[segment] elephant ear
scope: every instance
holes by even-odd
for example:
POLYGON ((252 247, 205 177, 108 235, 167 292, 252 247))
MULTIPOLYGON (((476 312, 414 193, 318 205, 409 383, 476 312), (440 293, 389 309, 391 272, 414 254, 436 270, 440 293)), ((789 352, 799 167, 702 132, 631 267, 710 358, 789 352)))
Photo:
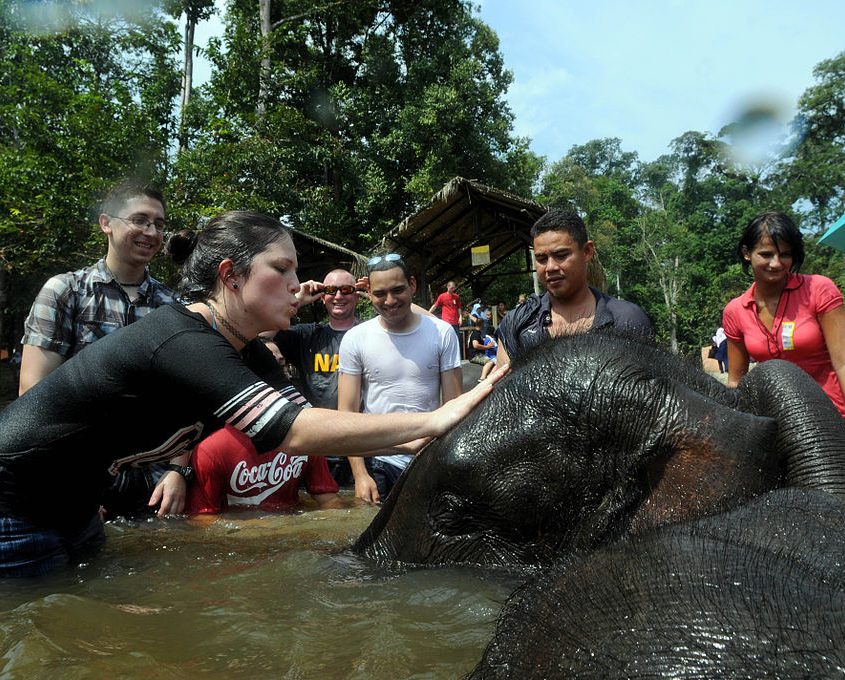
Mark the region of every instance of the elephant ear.
POLYGON ((845 498, 845 420, 818 384, 802 369, 792 363, 780 360, 771 360, 758 365, 743 378, 738 387, 741 407, 756 414, 774 418, 778 424, 777 449, 783 460, 785 469, 785 484, 793 487, 822 490, 845 498))
POLYGON ((640 471, 644 489, 643 500, 632 516, 629 528, 634 534, 660 525, 683 521, 725 511, 778 486, 781 466, 776 448, 777 425, 774 420, 730 408, 696 392, 679 383, 671 381, 671 398, 667 400, 667 409, 672 415, 663 415, 663 442, 656 455, 646 459, 640 471))

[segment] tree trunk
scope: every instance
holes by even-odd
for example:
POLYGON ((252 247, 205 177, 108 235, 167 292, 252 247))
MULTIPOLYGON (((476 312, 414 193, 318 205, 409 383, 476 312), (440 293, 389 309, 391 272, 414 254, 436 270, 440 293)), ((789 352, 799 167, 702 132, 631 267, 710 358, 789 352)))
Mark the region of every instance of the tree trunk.
MULTIPOLYGON (((0 267, 0 310, 7 309, 10 303, 9 296, 9 278, 8 273, 5 268, 0 267)), ((10 351, 15 346, 15 342, 11 342, 9 336, 10 332, 6 325, 7 316, 0 311, 0 342, 10 351)))
POLYGON ((271 21, 271 0, 259 0, 261 40, 261 57, 259 75, 259 90, 256 111, 258 122, 263 121, 266 115, 271 65, 270 39, 272 30, 271 21))
POLYGON ((188 138, 186 117, 192 91, 192 78, 194 37, 196 21, 189 12, 186 17, 186 22, 184 36, 184 46, 182 80, 181 102, 179 132, 179 152, 187 150, 188 146, 188 138))

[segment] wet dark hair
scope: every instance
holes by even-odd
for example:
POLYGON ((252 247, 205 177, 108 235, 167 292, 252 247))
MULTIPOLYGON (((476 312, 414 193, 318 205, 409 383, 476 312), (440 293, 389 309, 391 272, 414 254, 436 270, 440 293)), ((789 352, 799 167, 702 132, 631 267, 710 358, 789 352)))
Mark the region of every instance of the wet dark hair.
POLYGON ((100 206, 100 213, 112 215, 117 215, 129 201, 142 196, 158 201, 166 211, 167 206, 162 192, 159 188, 151 184, 129 179, 121 182, 110 189, 103 199, 100 206))
POLYGON ((261 213, 249 211, 230 211, 212 219, 200 232, 183 230, 173 234, 168 241, 166 249, 172 260, 183 267, 178 292, 186 302, 206 301, 211 296, 218 282, 218 266, 223 259, 232 259, 234 274, 248 277, 254 258, 273 244, 291 238, 290 232, 276 219, 261 213))
POLYGON ((746 226, 741 236, 736 252, 745 273, 749 274, 750 262, 745 259, 744 250, 750 253, 764 235, 769 235, 779 252, 783 242, 790 248, 793 262, 790 271, 798 272, 804 260, 805 255, 802 234, 790 217, 782 212, 774 211, 766 211, 753 218, 746 226))
POLYGON ((376 263, 371 266, 368 262, 368 273, 371 273, 375 271, 386 271, 395 268, 400 268, 406 278, 409 282, 413 276, 407 264, 401 258, 393 259, 387 259, 385 254, 373 256, 382 258, 376 263))
POLYGON ((532 239, 543 233, 550 231, 560 231, 568 233, 580 246, 584 246, 589 239, 585 225, 581 217, 575 211, 568 209, 553 209, 548 212, 537 220, 531 228, 530 235, 532 239))

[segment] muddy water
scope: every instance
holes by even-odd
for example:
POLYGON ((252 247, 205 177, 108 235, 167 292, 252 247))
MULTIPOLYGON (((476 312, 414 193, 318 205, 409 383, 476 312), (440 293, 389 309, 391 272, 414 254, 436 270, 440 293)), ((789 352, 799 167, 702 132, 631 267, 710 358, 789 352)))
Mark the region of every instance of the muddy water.
POLYGON ((465 569, 410 570, 387 569, 357 559, 345 550, 374 517, 375 509, 357 506, 347 497, 348 509, 260 517, 250 513, 200 523, 183 520, 108 523, 106 548, 96 560, 45 581, 0 583, 0 677, 56 680, 100 678, 341 679, 458 678, 473 668, 490 636, 502 602, 517 584, 513 578, 465 569))

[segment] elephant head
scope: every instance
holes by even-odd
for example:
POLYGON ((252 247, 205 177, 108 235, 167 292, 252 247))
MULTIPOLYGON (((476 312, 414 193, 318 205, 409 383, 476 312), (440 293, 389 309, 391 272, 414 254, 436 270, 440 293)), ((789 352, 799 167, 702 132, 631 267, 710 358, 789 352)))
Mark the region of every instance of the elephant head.
POLYGON ((410 465, 375 519, 353 548, 356 552, 379 560, 421 564, 520 565, 546 563, 567 552, 594 548, 615 538, 660 525, 723 511, 781 484, 785 455, 778 447, 778 421, 740 409, 742 398, 753 394, 731 390, 675 357, 634 339, 604 334, 591 334, 547 342, 520 361, 481 406, 444 437, 431 443, 410 465))

